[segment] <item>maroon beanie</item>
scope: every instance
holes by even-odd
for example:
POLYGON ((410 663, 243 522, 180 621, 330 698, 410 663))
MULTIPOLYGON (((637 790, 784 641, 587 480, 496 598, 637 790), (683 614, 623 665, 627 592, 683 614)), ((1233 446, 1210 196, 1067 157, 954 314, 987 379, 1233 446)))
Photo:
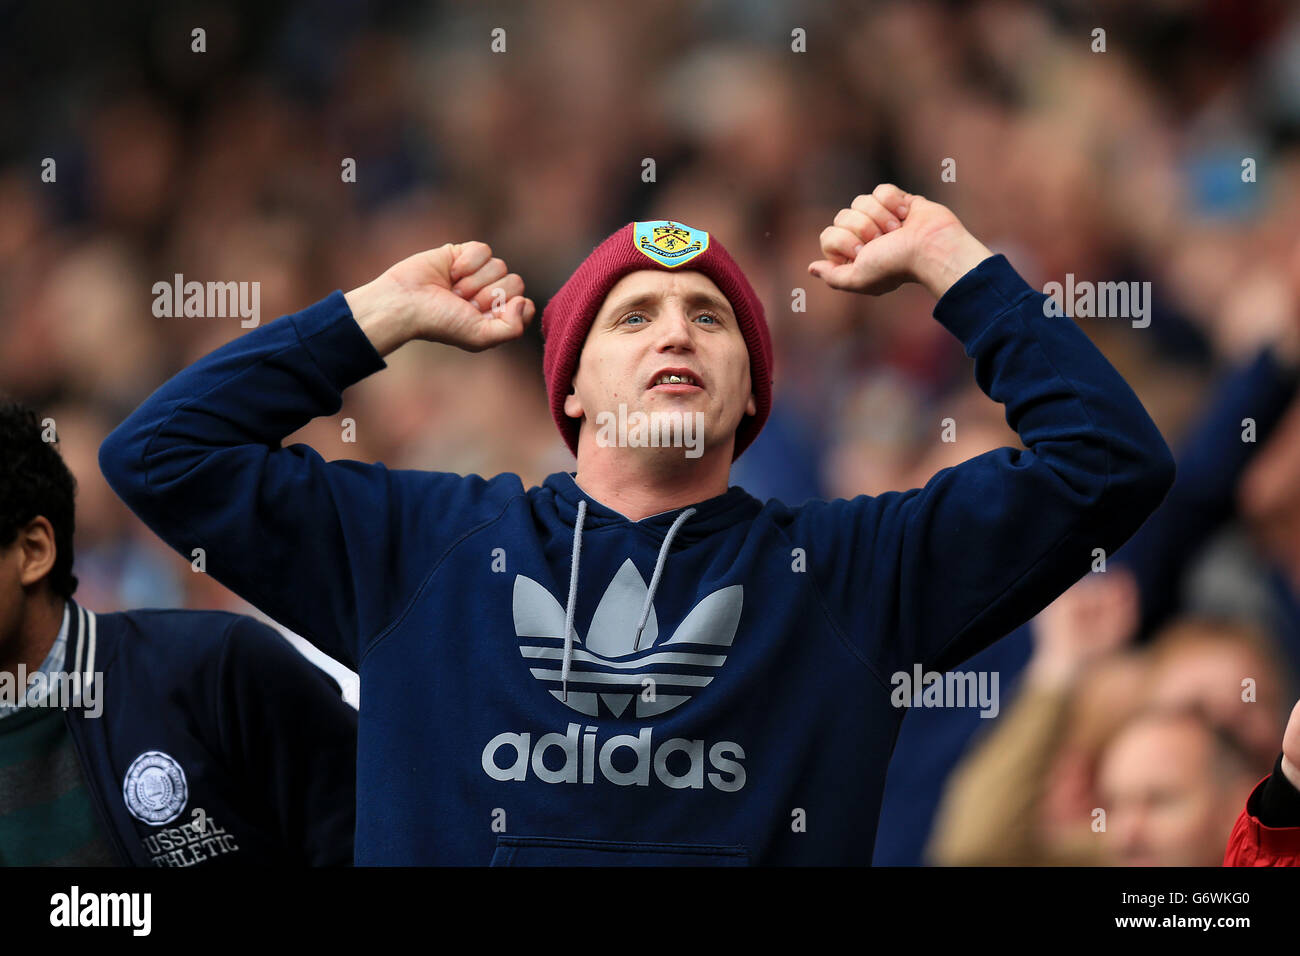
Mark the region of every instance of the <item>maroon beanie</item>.
POLYGON ((566 416, 564 406, 587 334, 609 290, 625 275, 643 269, 672 270, 685 267, 706 274, 725 295, 735 313, 749 353, 751 381, 756 402, 756 415, 744 417, 737 429, 733 460, 750 445, 767 419, 771 408, 773 355, 763 307, 744 274, 716 238, 679 222, 661 220, 627 223, 597 246, 551 299, 542 313, 541 329, 545 344, 544 371, 552 415, 570 450, 577 456, 580 420, 566 416))

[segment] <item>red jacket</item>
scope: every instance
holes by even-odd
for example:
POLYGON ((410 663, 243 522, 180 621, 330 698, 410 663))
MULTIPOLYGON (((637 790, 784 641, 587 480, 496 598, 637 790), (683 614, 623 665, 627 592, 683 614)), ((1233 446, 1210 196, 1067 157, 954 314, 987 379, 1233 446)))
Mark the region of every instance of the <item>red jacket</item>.
POLYGON ((1300 794, 1280 771, 1280 756, 1272 774, 1264 778, 1254 787, 1231 833, 1223 862, 1223 866, 1300 866, 1300 817, 1296 811, 1300 804, 1300 794), (1261 822, 1261 816, 1275 826, 1261 822), (1291 827, 1276 824, 1295 823, 1291 827))

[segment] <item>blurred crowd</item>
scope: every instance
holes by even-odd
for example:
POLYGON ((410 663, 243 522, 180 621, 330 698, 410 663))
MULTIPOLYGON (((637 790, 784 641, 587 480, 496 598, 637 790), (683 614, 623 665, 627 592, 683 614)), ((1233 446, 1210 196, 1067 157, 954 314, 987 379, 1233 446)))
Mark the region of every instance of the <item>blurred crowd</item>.
MULTIPOLYGON (((1176 453, 1206 420, 1225 382, 1266 356, 1283 388, 1300 370, 1300 9, 1278 2, 905 2, 407 3, 109 5, 73 16, 57 2, 10 11, 0 41, 6 91, 0 117, 0 390, 55 420, 60 447, 78 481, 77 599, 98 611, 154 606, 250 609, 161 543, 111 494, 95 463, 101 439, 170 374, 245 331, 235 318, 155 317, 153 283, 186 280, 260 282, 262 323, 369 280, 401 257, 445 242, 484 239, 524 280, 539 309, 597 242, 629 220, 676 219, 716 234, 742 266, 764 302, 776 349, 776 409, 763 435, 738 463, 732 480, 761 498, 844 497, 921 486, 937 471, 1018 439, 917 286, 875 300, 832 291, 807 274, 822 229, 858 194, 885 180, 944 203, 1037 289, 1054 280, 1151 281, 1155 306, 1146 329, 1117 318, 1077 320, 1137 392, 1176 453), (192 52, 193 28, 205 28, 206 53, 192 52), (806 30, 806 52, 791 51, 793 29, 806 30), (956 422, 956 442, 939 440, 945 418, 956 422)), ((1300 587, 1300 404, 1284 402, 1214 503, 1225 512, 1150 595, 1125 570, 1085 580, 1033 623, 998 717, 966 733, 948 761, 914 762, 945 790, 934 820, 883 820, 877 862, 1218 863, 1234 816, 1277 752, 1300 661, 1300 627, 1287 602, 1300 587)), ((388 356, 388 370, 352 388, 338 417, 315 421, 293 437, 332 457, 463 473, 518 472, 528 485, 573 464, 545 408, 538 329, 517 343, 476 356, 419 343, 388 356)))

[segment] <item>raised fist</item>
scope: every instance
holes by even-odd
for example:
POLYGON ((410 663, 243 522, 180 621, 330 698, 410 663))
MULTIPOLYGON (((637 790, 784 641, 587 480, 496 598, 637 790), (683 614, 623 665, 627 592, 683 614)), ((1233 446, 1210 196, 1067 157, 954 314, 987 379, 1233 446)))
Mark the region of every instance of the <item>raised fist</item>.
POLYGON ((940 296, 959 277, 991 253, 969 234, 951 211, 944 206, 890 184, 880 184, 868 195, 858 195, 849 208, 841 209, 833 221, 819 236, 824 259, 809 263, 809 272, 825 281, 831 288, 873 295, 886 293, 909 281, 920 282, 940 296))
POLYGON ((1133 573, 1122 566, 1113 566, 1104 573, 1088 573, 1040 612, 1033 620, 1035 650, 1029 673, 1040 683, 1053 684, 1070 682, 1089 664, 1121 648, 1135 637, 1140 621, 1140 595, 1133 573))
POLYGON ((346 295, 356 319, 366 327, 366 316, 383 315, 397 320, 405 330, 404 339, 417 338, 452 345, 474 353, 519 337, 535 313, 535 303, 523 296, 524 285, 520 275, 509 273, 503 260, 493 257, 491 248, 484 242, 472 241, 463 243, 451 243, 416 254, 396 263, 372 282, 346 295))

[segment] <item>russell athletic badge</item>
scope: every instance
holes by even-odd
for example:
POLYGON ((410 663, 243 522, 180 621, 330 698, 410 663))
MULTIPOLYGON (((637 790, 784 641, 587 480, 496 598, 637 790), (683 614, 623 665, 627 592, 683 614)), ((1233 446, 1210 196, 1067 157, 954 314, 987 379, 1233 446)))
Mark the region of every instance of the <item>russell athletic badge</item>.
POLYGON ((633 241, 637 249, 656 262, 671 268, 685 264, 705 251, 709 244, 709 233, 676 222, 661 220, 634 223, 633 241))
POLYGON ((123 795, 128 809, 135 818, 147 824, 158 826, 169 823, 179 816, 188 799, 188 787, 185 775, 179 763, 169 755, 160 751, 148 751, 141 754, 131 763, 124 778, 123 795))

